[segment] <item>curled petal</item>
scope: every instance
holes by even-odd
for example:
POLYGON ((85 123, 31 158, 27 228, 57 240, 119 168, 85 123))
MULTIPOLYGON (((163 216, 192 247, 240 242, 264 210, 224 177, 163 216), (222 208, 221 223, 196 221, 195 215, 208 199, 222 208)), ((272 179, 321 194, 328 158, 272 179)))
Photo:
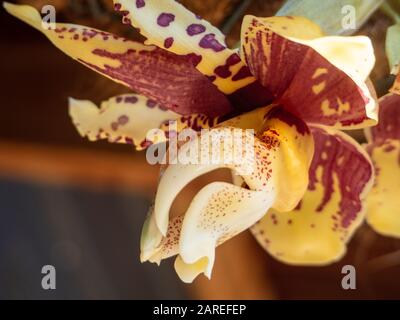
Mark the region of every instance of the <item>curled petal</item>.
POLYGON ((314 144, 312 135, 307 125, 301 120, 285 110, 279 107, 275 107, 268 111, 265 117, 264 129, 256 135, 257 137, 268 145, 271 144, 276 145, 278 151, 274 158, 275 161, 280 161, 274 173, 279 182, 277 184, 277 196, 272 207, 283 212, 292 210, 297 204, 305 192, 308 180, 308 170, 312 160, 314 152, 314 144))
POLYGON ((308 168, 312 158, 313 150, 313 140, 307 126, 301 120, 289 116, 287 112, 273 109, 273 113, 269 112, 265 117, 264 129, 254 137, 250 131, 229 127, 219 127, 203 133, 195 139, 183 145, 179 150, 177 156, 178 162, 168 167, 161 178, 159 184, 155 204, 155 221, 164 236, 168 227, 169 211, 173 201, 179 192, 191 181, 201 175, 219 168, 229 168, 242 177, 251 190, 277 190, 277 196, 273 205, 283 211, 291 210, 301 198, 307 186, 308 168), (183 161, 187 155, 191 158, 183 161), (281 185, 279 181, 286 181, 281 185), (211 143, 215 140, 219 143, 211 143), (224 136, 229 138, 224 140, 224 136), (171 185, 175 186, 172 190, 171 185))
POLYGON ((152 257, 156 255, 161 249, 160 243, 163 241, 163 237, 158 228, 155 222, 154 215, 154 205, 149 210, 148 216, 142 228, 140 243, 140 257, 141 263, 150 259, 158 263, 158 260, 152 257))
POLYGON ((365 83, 375 61, 372 45, 369 39, 363 36, 351 37, 322 37, 322 33, 316 25, 304 18, 296 17, 275 17, 262 19, 251 16, 246 16, 242 26, 242 54, 251 71, 262 85, 271 91, 285 108, 296 116, 308 123, 319 124, 345 129, 359 128, 375 124, 377 119, 374 93, 370 91, 365 83))
POLYGON ((309 185, 304 197, 295 209, 286 213, 271 209, 260 222, 253 226, 252 231, 258 241, 272 256, 285 263, 299 265, 321 265, 333 262, 341 258, 346 251, 346 244, 365 217, 364 202, 373 182, 374 175, 372 165, 366 152, 350 137, 338 131, 321 127, 311 127, 315 143, 315 152, 309 175, 309 185))
POLYGON ((237 51, 226 48, 225 37, 220 31, 205 20, 196 15, 174 0, 166 0, 162 1, 156 0, 135 1, 131 0, 114 0, 116 10, 123 14, 123 22, 133 24, 147 39, 146 44, 152 44, 176 54, 190 56, 197 69, 208 78, 219 90, 227 95, 233 105, 241 111, 246 111, 257 107, 264 106, 272 101, 272 94, 258 83, 241 59, 237 51))
POLYGON ((377 125, 373 127, 365 129, 365 134, 369 142, 381 143, 388 139, 400 140, 400 95, 394 93, 390 93, 380 98, 379 103, 379 121, 377 125))
POLYGON ((179 252, 179 241, 183 219, 183 215, 177 216, 172 218, 168 226, 168 230, 166 235, 164 238, 156 225, 154 217, 154 207, 151 207, 149 215, 142 229, 141 242, 141 262, 148 261, 159 264, 164 259, 177 255, 179 252))
POLYGON ((55 28, 42 26, 42 20, 39 13, 31 6, 22 6, 4 3, 4 6, 9 13, 29 24, 41 32, 57 47, 69 56, 101 74, 138 92, 156 101, 171 110, 184 115, 196 113, 205 114, 209 116, 214 116, 230 112, 233 108, 228 100, 207 78, 194 68, 191 57, 184 57, 173 54, 154 46, 147 46, 106 32, 83 26, 61 23, 57 23, 55 28))
POLYGON ((127 94, 114 97, 102 103, 100 109, 93 102, 70 99, 69 106, 70 115, 75 125, 81 136, 86 137, 92 141, 106 139, 110 142, 115 143, 123 143, 134 144, 137 150, 142 150, 151 144, 163 142, 167 140, 171 131, 179 132, 186 128, 190 128, 198 131, 202 128, 206 128, 214 125, 217 119, 212 119, 202 115, 181 116, 160 106, 152 100, 136 94, 127 94), (154 129, 161 129, 156 132, 151 133, 154 129))
POLYGON ((210 262, 206 256, 200 259, 193 264, 185 263, 181 257, 182 256, 177 256, 175 262, 174 266, 177 273, 181 280, 186 283, 191 283, 199 274, 204 273, 210 278, 211 272, 209 266, 210 262))
POLYGON ((183 222, 179 244, 179 248, 180 256, 186 264, 193 264, 207 257, 207 263, 202 271, 210 279, 213 263, 214 263, 215 247, 220 244, 248 228, 261 218, 271 206, 274 200, 275 196, 274 192, 254 191, 235 186, 229 183, 219 182, 215 182, 207 185, 196 195, 187 211, 183 222))
POLYGON ((270 107, 253 111, 234 120, 230 120, 184 144, 179 149, 176 157, 180 161, 167 167, 160 180, 156 197, 151 230, 158 235, 163 234, 160 244, 154 244, 150 238, 147 242, 152 249, 145 254, 148 260, 156 262, 175 254, 179 255, 175 264, 176 271, 184 281, 192 281, 201 271, 210 277, 216 246, 252 225, 264 215, 267 209, 272 206, 284 210, 290 210, 294 208, 305 192, 308 182, 308 169, 312 158, 313 142, 309 129, 302 121, 277 108, 270 107), (186 213, 178 218, 169 216, 171 205, 178 194, 190 181, 207 172, 223 167, 229 168, 244 181, 248 188, 220 182, 208 184, 195 196, 186 213), (250 119, 255 120, 260 131, 254 136, 253 132, 244 130, 250 123, 250 119), (221 126, 233 122, 244 129, 221 126), (181 160, 194 151, 189 157, 194 163, 186 163, 181 160), (206 144, 211 141, 221 142, 217 146, 206 144), (233 137, 233 140, 224 140, 227 136, 233 137), (182 220, 182 225, 176 223, 176 219, 182 220))
POLYGON ((379 233, 387 236, 400 237, 400 202, 399 198, 400 190, 400 140, 394 140, 388 139, 381 143, 373 143, 368 145, 367 149, 371 157, 375 167, 376 177, 374 185, 367 199, 367 221, 372 228, 379 233))
POLYGON ((263 216, 270 207, 274 197, 274 192, 266 193, 262 191, 253 191, 222 182, 216 182, 208 185, 201 190, 193 200, 185 215, 176 216, 170 220, 166 236, 160 240, 159 233, 154 224, 154 216, 150 215, 143 228, 141 251, 141 260, 153 262, 159 264, 162 260, 179 254, 175 263, 175 268, 182 281, 191 282, 198 274, 203 273, 210 278, 214 259, 214 253, 215 247, 242 231, 248 228, 263 216))
POLYGON ((379 122, 377 126, 366 129, 366 133, 369 143, 366 147, 374 163, 376 174, 376 180, 371 192, 368 197, 367 220, 371 227, 378 232, 382 234, 396 237, 400 237, 400 213, 399 209, 400 205, 399 199, 400 185, 400 95, 393 93, 389 93, 380 99, 379 122))

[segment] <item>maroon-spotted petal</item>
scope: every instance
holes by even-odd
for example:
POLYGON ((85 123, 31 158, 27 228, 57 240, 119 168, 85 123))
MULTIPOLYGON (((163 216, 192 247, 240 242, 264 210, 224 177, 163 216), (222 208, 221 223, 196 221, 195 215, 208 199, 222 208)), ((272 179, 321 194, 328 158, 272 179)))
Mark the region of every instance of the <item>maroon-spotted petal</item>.
POLYGON ((270 90, 276 98, 287 110, 308 123, 325 125, 344 129, 364 127, 373 124, 376 117, 376 103, 364 82, 373 65, 374 57, 370 41, 365 37, 342 38, 338 37, 322 37, 318 30, 310 31, 313 27, 312 23, 304 18, 282 17, 275 17, 263 19, 247 16, 244 21, 242 29, 242 53, 251 71, 263 86, 270 90), (361 52, 365 52, 361 56, 357 56, 361 52), (300 32, 303 27, 304 34, 300 32), (304 28, 304 24, 310 28, 304 28))
POLYGON ((297 265, 319 265, 331 263, 341 258, 346 251, 346 244, 364 219, 365 213, 364 209, 366 197, 372 185, 374 174, 372 165, 367 154, 355 141, 345 134, 337 130, 320 127, 310 126, 314 138, 315 148, 314 156, 309 173, 309 184, 303 198, 294 210, 287 212, 270 209, 263 219, 252 228, 253 233, 258 241, 269 253, 282 262, 297 265))
POLYGON ((139 30, 142 35, 146 37, 146 44, 151 44, 167 50, 172 53, 192 57, 196 69, 204 75, 222 92, 226 94, 234 108, 234 113, 236 114, 270 104, 273 97, 270 92, 257 81, 239 55, 237 50, 228 48, 225 42, 225 37, 222 32, 205 20, 195 15, 178 2, 173 0, 144 0, 139 6, 134 1, 126 0, 114 0, 116 11, 122 14, 124 23, 128 23, 139 30))
POLYGON ((379 101, 379 121, 377 125, 373 127, 366 129, 366 133, 367 137, 372 141, 370 142, 380 143, 388 139, 400 140, 400 95, 394 93, 390 93, 382 97, 379 101))
POLYGON ((33 7, 5 4, 6 10, 11 14, 29 24, 41 32, 57 47, 74 59, 119 83, 123 84, 157 102, 167 108, 179 114, 187 115, 195 113, 210 116, 216 116, 228 113, 232 110, 232 106, 226 97, 202 74, 194 66, 193 56, 180 56, 153 46, 148 46, 102 31, 87 27, 77 25, 58 23, 55 29, 43 28, 41 16, 33 7))

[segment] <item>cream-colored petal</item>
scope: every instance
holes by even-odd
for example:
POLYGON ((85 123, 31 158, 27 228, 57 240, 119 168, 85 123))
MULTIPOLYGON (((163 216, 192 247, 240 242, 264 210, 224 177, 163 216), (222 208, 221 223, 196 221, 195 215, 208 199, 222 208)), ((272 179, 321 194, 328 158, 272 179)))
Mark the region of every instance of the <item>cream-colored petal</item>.
POLYGON ((111 98, 101 103, 100 109, 90 101, 70 99, 69 104, 69 112, 73 122, 82 137, 86 137, 91 141, 106 139, 110 142, 115 143, 123 143, 134 144, 137 150, 141 150, 147 147, 148 145, 167 141, 171 130, 174 134, 189 128, 198 131, 203 128, 208 128, 214 125, 218 121, 217 117, 213 119, 203 115, 198 115, 182 116, 164 108, 153 101, 137 94, 126 94, 111 98))
POLYGON ((268 192, 266 190, 254 191, 235 186, 229 183, 219 182, 215 182, 207 185, 196 195, 185 215, 182 227, 179 243, 179 250, 180 256, 186 264, 193 264, 202 259, 207 258, 208 264, 204 266, 203 272, 209 277, 213 266, 215 255, 215 247, 220 244, 248 228, 260 219, 271 206, 275 199, 275 195, 272 190, 268 192))
POLYGON ((153 101, 136 94, 127 94, 111 98, 101 104, 99 109, 92 101, 69 99, 69 112, 73 122, 82 137, 86 137, 91 141, 106 139, 110 142, 115 143, 123 143, 134 144, 138 150, 144 149, 149 143, 157 143, 166 141, 167 139, 164 134, 153 137, 159 140, 150 141, 146 139, 150 130, 160 128, 165 122, 179 119, 181 116, 171 111, 163 109, 153 101))
POLYGON ((155 202, 154 221, 164 238, 161 251, 157 251, 155 262, 175 254, 180 255, 176 262, 176 268, 185 281, 190 281, 198 274, 202 272, 210 277, 214 258, 216 246, 251 226, 264 215, 267 209, 272 206, 284 211, 292 210, 303 196, 308 184, 308 169, 313 155, 313 139, 307 125, 281 108, 268 107, 264 109, 256 110, 235 120, 226 122, 247 128, 252 118, 259 131, 255 136, 253 131, 230 127, 219 126, 196 137, 179 148, 176 158, 178 162, 167 166, 160 180, 155 202), (177 195, 190 181, 203 174, 218 168, 230 168, 246 185, 236 186, 228 183, 216 182, 206 185, 195 197, 184 215, 180 233, 179 228, 172 230, 174 218, 170 217, 169 212, 172 204, 177 195), (214 147, 204 142, 214 139, 224 142, 214 147), (224 141, 223 137, 235 137, 235 133, 237 140, 224 141), (181 160, 192 159, 194 163, 185 163, 181 160), (175 242, 179 236, 179 251, 175 242), (244 147, 238 150, 238 146, 244 147))

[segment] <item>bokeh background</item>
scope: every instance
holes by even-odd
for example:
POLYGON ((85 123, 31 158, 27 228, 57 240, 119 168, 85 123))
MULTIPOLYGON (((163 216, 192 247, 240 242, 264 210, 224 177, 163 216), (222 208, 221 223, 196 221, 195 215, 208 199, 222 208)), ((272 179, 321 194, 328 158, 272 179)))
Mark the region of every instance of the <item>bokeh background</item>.
MULTIPOLYGON (((173 270, 172 261, 163 262, 159 268, 151 264, 139 264, 139 246, 140 230, 157 185, 158 168, 147 164, 143 153, 136 152, 128 145, 113 145, 103 142, 91 143, 80 138, 73 126, 67 112, 67 97, 99 101, 129 91, 76 63, 52 46, 41 34, 0 10, 0 82, 0 219, 0 299, 7 299, 229 299, 360 299, 400 298, 400 240, 380 237, 367 226, 363 226, 356 234, 351 242, 347 255, 339 262, 326 267, 295 267, 284 265, 274 260, 260 248, 248 232, 244 232, 218 248, 216 264, 211 282, 202 276, 191 285, 181 284, 173 270), (357 271, 357 290, 344 291, 341 287, 341 269, 344 264, 353 264, 357 271), (55 265, 57 272, 57 290, 46 291, 41 288, 41 267, 48 264, 55 265)), ((239 39, 241 17, 246 13, 262 16, 273 16, 284 1, 277 0, 183 0, 185 5, 224 30, 228 35, 228 43, 234 45, 239 39)), ((39 8, 47 3, 57 7, 57 20, 88 25, 140 40, 136 31, 120 23, 120 17, 112 11, 111 0, 23 0, 14 2, 32 4, 39 8)), ((371 77, 381 95, 389 84, 388 68, 384 53, 385 30, 391 21, 378 10, 359 33, 372 37, 377 55, 377 65, 371 77)), ((188 201, 188 197, 181 200, 182 207, 188 201)))

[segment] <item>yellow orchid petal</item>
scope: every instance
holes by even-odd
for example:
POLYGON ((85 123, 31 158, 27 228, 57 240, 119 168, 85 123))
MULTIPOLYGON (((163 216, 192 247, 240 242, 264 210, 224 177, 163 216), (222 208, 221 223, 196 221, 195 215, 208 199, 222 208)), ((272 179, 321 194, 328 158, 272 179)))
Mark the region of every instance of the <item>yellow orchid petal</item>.
POLYGON ((290 17, 259 18, 252 16, 245 16, 242 26, 242 55, 250 69, 260 83, 272 92, 277 97, 277 102, 296 116, 308 123, 319 124, 345 129, 362 128, 376 123, 377 117, 377 106, 374 96, 365 83, 375 61, 372 44, 368 38, 363 36, 351 37, 323 37, 318 26, 304 18, 290 17))
POLYGON ((154 205, 149 210, 148 216, 142 228, 140 243, 140 262, 144 262, 148 260, 157 253, 160 249, 160 244, 163 239, 163 237, 158 228, 155 222, 154 215, 154 205))
POLYGON ((150 144, 164 142, 168 140, 169 131, 179 132, 187 128, 191 128, 198 131, 202 128, 207 128, 216 124, 217 118, 212 119, 202 115, 183 116, 165 109, 152 100, 136 94, 126 94, 111 98, 103 102, 99 108, 90 101, 85 101, 70 99, 69 108, 70 115, 77 129, 82 137, 87 137, 91 141, 106 139, 110 142, 115 143, 123 143, 134 144, 137 150, 141 150, 145 148, 150 144), (157 134, 148 134, 155 129, 161 129, 157 134))
POLYGON ((222 93, 229 94, 254 82, 255 78, 250 74, 236 51, 228 48, 225 43, 225 37, 220 31, 205 20, 197 16, 175 1, 166 0, 162 1, 156 0, 137 1, 127 0, 114 0, 115 9, 123 14, 123 22, 132 24, 135 28, 139 28, 141 33, 147 38, 146 44, 153 44, 179 55, 192 55, 197 61, 196 67, 200 72, 209 77, 222 93))
POLYGON ((275 198, 274 192, 256 191, 249 190, 235 186, 229 183, 219 182, 215 182, 207 185, 196 195, 185 215, 182 226, 179 243, 179 253, 182 261, 188 264, 193 264, 206 258, 208 263, 203 265, 206 276, 210 277, 215 258, 215 247, 220 244, 248 228, 261 218, 271 206, 275 198))
POLYGON ((210 279, 211 275, 211 271, 209 267, 209 263, 208 258, 204 257, 192 264, 185 263, 180 256, 177 256, 175 262, 174 266, 177 273, 181 280, 186 283, 192 283, 195 278, 200 274, 203 273, 210 279))
POLYGON ((399 198, 400 188, 400 94, 393 93, 389 93, 380 99, 379 122, 377 126, 364 130, 369 143, 365 146, 372 159, 375 167, 376 175, 376 180, 371 192, 368 197, 367 208, 367 221, 374 230, 381 234, 396 237, 400 237, 400 202, 399 198))
POLYGON ((175 112, 186 115, 197 113, 214 117, 232 111, 232 106, 228 100, 207 78, 194 68, 191 58, 178 56, 153 46, 148 46, 106 32, 83 26, 71 24, 57 23, 55 29, 42 27, 42 18, 37 10, 29 6, 4 3, 4 7, 9 13, 34 27, 41 32, 58 48, 69 56, 93 70, 146 96, 156 101, 165 107, 175 112))
POLYGON ((141 262, 147 261, 159 264, 164 259, 178 255, 175 264, 176 271, 183 281, 190 282, 200 273, 204 273, 207 277, 211 277, 211 273, 214 260, 214 253, 215 247, 251 226, 256 221, 260 219, 270 207, 274 198, 274 192, 267 193, 263 191, 254 191, 235 186, 228 183, 216 182, 208 185, 201 190, 193 200, 185 215, 176 216, 170 220, 166 236, 160 239, 161 234, 155 226, 154 215, 150 215, 143 228, 141 244, 141 262))
POLYGON ((163 238, 159 244, 148 237, 148 244, 145 255, 147 260, 158 263, 171 255, 178 255, 175 266, 178 273, 184 281, 192 281, 200 272, 210 276, 214 261, 215 247, 252 225, 263 216, 271 206, 284 210, 292 210, 301 199, 308 185, 308 169, 313 155, 313 139, 306 124, 282 109, 271 106, 267 108, 261 108, 223 123, 179 147, 176 158, 181 160, 189 154, 189 158, 193 163, 180 161, 168 166, 161 177, 155 201, 154 212, 152 218, 152 229, 156 236, 162 234, 163 238), (228 183, 218 182, 210 183, 200 190, 185 213, 176 217, 169 217, 171 205, 178 194, 190 181, 203 174, 219 168, 228 168, 243 179, 248 189, 228 183), (259 133, 243 130, 252 123, 252 119, 259 133), (214 139, 224 142, 215 147, 206 144, 214 139), (237 140, 230 140, 231 144, 225 144, 224 135, 236 137, 237 140), (216 161, 202 162, 205 154, 207 160, 216 157, 216 161), (244 129, 227 127, 228 124, 234 124, 244 129), (244 147, 239 151, 235 148, 239 145, 244 147), (197 151, 190 156, 193 150, 197 151))
MULTIPOLYGON (((168 167, 160 180, 155 203, 155 218, 161 232, 165 235, 167 230, 169 217, 168 213, 173 201, 178 193, 192 180, 201 175, 222 167, 230 168, 243 177, 248 186, 253 190, 260 190, 270 186, 269 179, 275 175, 276 180, 278 176, 285 181, 285 185, 279 186, 279 194, 274 205, 281 210, 285 211, 294 208, 306 190, 308 175, 308 167, 311 161, 313 152, 313 141, 307 126, 302 122, 283 110, 272 109, 265 116, 264 128, 255 138, 247 131, 230 127, 219 127, 207 132, 196 139, 182 146, 179 150, 177 157, 188 154, 193 150, 201 150, 195 154, 198 158, 190 160, 195 164, 185 164, 177 163, 168 167), (218 144, 218 149, 212 148, 205 150, 199 149, 213 139, 219 139, 219 135, 233 136, 242 140, 239 146, 243 146, 243 154, 238 155, 233 145, 237 146, 237 142, 229 141, 232 145, 226 146, 222 143, 218 144), (202 162, 200 157, 205 155, 210 159, 216 156, 220 161, 202 162), (236 158, 238 162, 233 164, 230 160, 236 158), (175 185, 172 190, 170 185, 175 185)), ((278 189, 278 184, 273 186, 278 189)))
POLYGON ((369 143, 383 143, 387 139, 400 140, 400 95, 393 93, 389 93, 379 99, 379 122, 376 126, 364 129, 365 135, 369 143))
POLYGON ((346 244, 363 220, 365 213, 364 202, 373 182, 374 175, 372 165, 366 152, 353 139, 337 130, 320 127, 311 127, 315 143, 315 154, 310 170, 310 181, 308 189, 303 198, 296 208, 290 212, 282 212, 272 208, 251 230, 262 247, 273 256, 282 262, 297 265, 322 265, 334 262, 342 257, 346 251, 346 244))
POLYGON ((367 149, 369 152, 375 167, 376 173, 376 178, 375 183, 367 199, 367 222, 374 230, 383 235, 396 237, 400 238, 400 201, 399 197, 400 191, 400 140, 387 139, 384 143, 368 145, 367 149))
POLYGON ((100 109, 92 101, 70 99, 69 104, 69 112, 73 122, 82 137, 86 137, 91 141, 106 139, 110 142, 115 143, 123 143, 134 144, 138 150, 145 148, 149 142, 156 143, 163 142, 167 140, 165 136, 159 137, 160 141, 147 141, 146 137, 149 131, 154 128, 160 128, 163 123, 167 121, 179 119, 181 116, 171 111, 163 109, 153 101, 139 95, 133 94, 128 94, 110 98, 109 100, 102 102, 100 109))
POLYGON ((142 229, 141 242, 141 262, 148 261, 154 263, 160 264, 161 260, 177 255, 179 252, 179 241, 183 219, 183 215, 174 217, 170 220, 167 233, 164 238, 156 225, 154 217, 153 207, 142 229))

